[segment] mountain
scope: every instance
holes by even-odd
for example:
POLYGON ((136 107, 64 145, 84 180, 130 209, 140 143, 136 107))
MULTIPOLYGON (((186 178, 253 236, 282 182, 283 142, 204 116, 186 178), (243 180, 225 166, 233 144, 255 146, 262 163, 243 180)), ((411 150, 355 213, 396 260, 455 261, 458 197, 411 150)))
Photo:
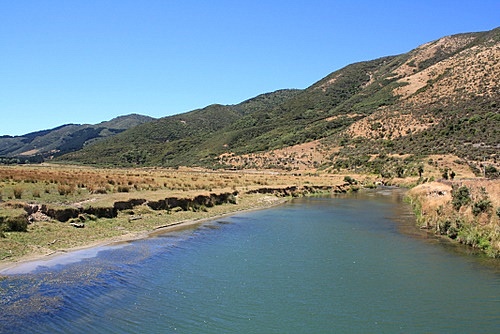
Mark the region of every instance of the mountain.
POLYGON ((88 144, 117 134, 135 126, 152 121, 155 118, 134 114, 118 117, 111 120, 94 125, 86 124, 82 125, 78 124, 67 124, 48 130, 39 131, 19 136, 0 136, 0 156, 10 158, 19 158, 37 161, 56 156, 81 149, 88 144))
MULTIPOLYGON (((201 159, 214 158, 213 154, 221 148, 225 149, 224 139, 219 137, 224 137, 225 130, 240 120, 250 115, 258 114, 276 106, 298 95, 302 91, 294 89, 285 89, 270 93, 263 94, 236 105, 222 105, 216 104, 181 114, 162 118, 152 122, 138 126, 108 140, 94 144, 80 151, 65 155, 61 159, 94 164, 131 165, 162 165, 167 166, 194 165, 201 159)), ((211 161, 205 161, 204 165, 209 164, 211 161)))
POLYGON ((465 163, 477 163, 487 161, 498 165, 500 145, 500 88, 500 27, 490 31, 447 36, 420 46, 408 53, 352 64, 330 74, 304 90, 286 90, 265 94, 236 105, 213 105, 184 114, 163 118, 131 129, 61 158, 65 160, 83 163, 130 166, 143 165, 177 166, 182 165, 233 168, 264 167, 295 169, 305 167, 348 169, 364 168, 377 173, 391 173, 425 156, 436 154, 454 154, 465 163))

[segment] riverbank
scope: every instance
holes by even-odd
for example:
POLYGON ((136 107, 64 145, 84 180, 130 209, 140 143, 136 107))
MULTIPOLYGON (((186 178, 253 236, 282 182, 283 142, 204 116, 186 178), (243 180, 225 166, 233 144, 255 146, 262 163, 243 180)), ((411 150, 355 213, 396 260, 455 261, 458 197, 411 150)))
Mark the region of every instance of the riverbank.
MULTIPOLYGON (((55 227, 51 230, 51 235, 59 235, 62 239, 56 239, 47 247, 32 245, 33 251, 21 256, 12 255, 0 261, 0 276, 3 271, 8 271, 18 266, 33 262, 41 262, 49 261, 59 256, 87 249, 122 243, 145 238, 158 234, 188 228, 202 224, 207 221, 219 219, 240 212, 264 209, 284 203, 288 199, 281 197, 256 194, 239 197, 237 204, 224 204, 219 207, 200 212, 178 212, 167 215, 147 213, 143 214, 140 224, 129 225, 127 230, 122 229, 120 223, 124 223, 121 216, 108 222, 99 221, 95 224, 105 224, 109 227, 114 226, 117 235, 103 234, 93 225, 86 227, 88 232, 86 238, 80 237, 84 229, 75 229, 59 223, 61 230, 67 230, 71 234, 63 233, 55 227), (67 235, 63 240, 62 235, 67 235)), ((32 226, 28 232, 36 232, 36 227, 32 226)))
POLYGON ((163 233, 169 230, 188 227, 238 212, 261 209, 280 204, 290 198, 322 193, 339 193, 351 191, 351 185, 344 183, 339 185, 329 186, 323 185, 319 186, 307 185, 303 186, 271 187, 256 188, 240 194, 236 191, 217 194, 201 194, 189 197, 175 197, 169 196, 159 200, 137 199, 130 199, 126 201, 117 201, 107 207, 102 207, 97 211, 106 213, 113 212, 113 216, 92 217, 84 207, 49 209, 39 204, 24 205, 24 210, 28 212, 31 223, 24 232, 5 232, 4 237, 0 239, 0 245, 4 255, 0 263, 0 271, 24 262, 45 259, 77 250, 143 238, 155 233, 163 233))
MULTIPOLYGON (((374 188, 381 180, 369 175, 349 175, 306 173, 300 174, 265 171, 226 171, 145 169, 131 170, 108 170, 70 166, 0 167, 0 269, 21 262, 47 258, 75 250, 146 237, 155 231, 195 224, 245 210, 260 209, 278 204, 289 198, 318 193, 338 193, 357 190, 362 187, 374 188)), ((451 200, 451 184, 426 183, 409 192, 420 226, 442 235, 453 234, 463 213, 477 211, 483 201, 475 196, 467 211, 466 206, 457 212, 447 209, 451 200), (449 188, 440 191, 437 185, 449 188)), ((472 214, 472 218, 479 218, 483 223, 486 216, 493 219, 489 224, 481 224, 456 235, 455 239, 486 251, 495 258, 500 252, 499 224, 494 210, 500 206, 500 200, 493 196, 489 207, 478 215, 472 214), (483 225, 490 225, 490 232, 484 232, 483 225)), ((416 178, 384 180, 382 183, 410 187, 416 183, 416 178)), ((500 187, 488 189, 488 194, 500 194, 500 187)))
POLYGON ((89 167, 52 165, 0 166, 0 263, 8 263, 33 256, 44 256, 105 241, 119 240, 136 237, 161 226, 168 226, 179 222, 216 217, 221 214, 231 213, 246 209, 263 207, 282 197, 298 196, 304 193, 319 191, 344 184, 343 175, 320 175, 316 173, 295 174, 272 171, 217 171, 185 168, 173 169, 152 168, 146 169, 102 169, 89 167))
POLYGON ((408 193, 408 197, 416 215, 419 226, 433 233, 480 250, 490 257, 500 258, 500 180, 473 179, 458 180, 426 183, 411 189, 408 193))

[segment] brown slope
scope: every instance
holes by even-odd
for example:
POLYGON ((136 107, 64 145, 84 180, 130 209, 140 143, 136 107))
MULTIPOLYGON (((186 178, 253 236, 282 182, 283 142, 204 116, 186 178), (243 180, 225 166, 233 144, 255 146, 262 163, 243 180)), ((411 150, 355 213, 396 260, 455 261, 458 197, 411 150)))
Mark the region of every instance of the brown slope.
POLYGON ((439 114, 427 112, 438 104, 440 108, 456 104, 464 104, 479 97, 491 100, 499 100, 498 83, 500 79, 500 43, 498 39, 490 38, 479 44, 473 43, 482 35, 474 34, 461 34, 445 37, 433 42, 425 44, 410 52, 410 56, 406 62, 394 71, 399 78, 398 82, 407 84, 394 89, 393 93, 400 96, 398 102, 391 106, 382 108, 370 116, 353 124, 348 131, 349 136, 355 137, 391 139, 421 131, 437 125, 442 119, 439 114), (427 67, 421 65, 438 56, 443 59, 427 67))

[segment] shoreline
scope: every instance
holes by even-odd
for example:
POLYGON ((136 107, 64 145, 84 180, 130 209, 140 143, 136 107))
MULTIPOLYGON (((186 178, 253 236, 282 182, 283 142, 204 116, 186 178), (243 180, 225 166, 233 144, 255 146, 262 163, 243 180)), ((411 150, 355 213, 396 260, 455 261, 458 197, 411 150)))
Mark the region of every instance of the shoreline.
POLYGON ((465 247, 469 247, 491 258, 500 258, 500 240, 498 230, 500 219, 500 180, 477 179, 477 180, 464 179, 452 181, 437 181, 419 185, 408 192, 408 199, 416 218, 417 226, 441 238, 461 244, 465 247))
POLYGON ((11 261, 0 262, 0 277, 7 276, 16 275, 15 269, 25 266, 32 266, 28 273, 40 266, 35 264, 53 261, 66 256, 71 257, 72 254, 76 255, 78 252, 106 247, 111 247, 132 242, 138 240, 150 238, 156 235, 162 234, 193 227, 204 223, 240 213, 262 210, 281 205, 289 201, 292 198, 283 198, 266 196, 262 196, 261 201, 248 207, 238 208, 222 213, 216 213, 207 217, 195 218, 175 221, 169 224, 163 225, 159 225, 151 229, 134 232, 95 241, 75 247, 65 248, 59 249, 47 254, 36 253, 20 257, 11 261))

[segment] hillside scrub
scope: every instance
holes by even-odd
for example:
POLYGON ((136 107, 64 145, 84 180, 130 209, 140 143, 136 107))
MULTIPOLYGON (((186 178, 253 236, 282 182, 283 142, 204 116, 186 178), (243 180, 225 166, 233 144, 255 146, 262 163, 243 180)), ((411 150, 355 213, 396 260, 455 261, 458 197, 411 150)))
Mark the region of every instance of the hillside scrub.
POLYGON ((480 250, 491 257, 500 257, 500 208, 500 180, 468 180, 440 182, 433 182, 420 185, 410 190, 408 196, 417 216, 417 221, 420 226, 439 235, 446 236, 459 242, 480 250))
MULTIPOLYGON (((387 177, 405 177, 419 173, 417 166, 404 167, 409 162, 386 159, 398 155, 455 155, 475 168, 476 176, 497 177, 499 173, 498 140, 500 133, 499 99, 500 57, 500 27, 490 31, 449 36, 416 48, 408 53, 351 64, 330 74, 303 90, 284 90, 264 94, 235 105, 214 105, 150 122, 122 132, 109 139, 85 146, 84 149, 58 158, 63 161, 105 166, 142 167, 160 166, 164 167, 195 166, 209 168, 280 168, 284 170, 326 167, 333 164, 337 170, 349 168, 366 173, 382 173, 387 177), (268 152, 284 153, 286 148, 318 142, 311 157, 305 158, 282 156, 281 160, 265 159, 268 152)), ((445 174, 450 178, 454 178, 454 170, 445 174)))

